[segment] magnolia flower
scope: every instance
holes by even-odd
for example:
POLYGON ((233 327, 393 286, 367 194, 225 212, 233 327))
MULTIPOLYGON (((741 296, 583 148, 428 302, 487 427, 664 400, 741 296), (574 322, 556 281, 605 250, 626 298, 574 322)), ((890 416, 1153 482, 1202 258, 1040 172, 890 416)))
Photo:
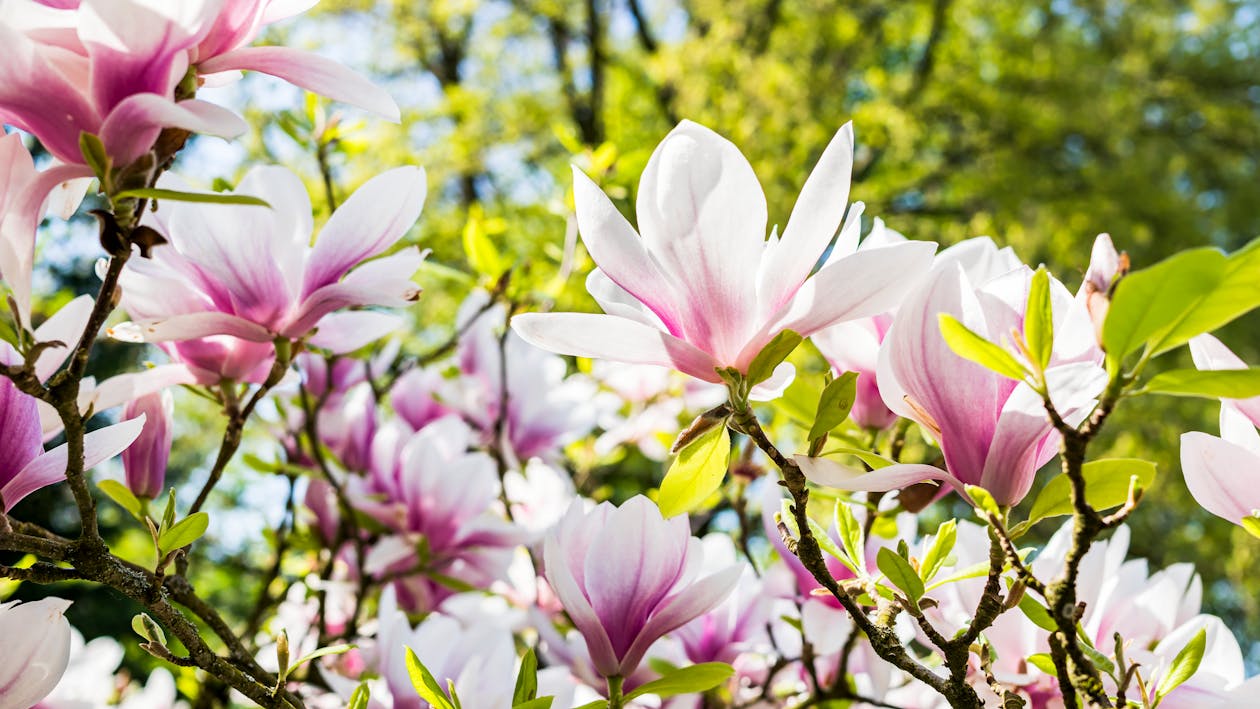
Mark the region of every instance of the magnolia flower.
POLYGON ((681 641, 686 657, 693 663, 716 662, 734 663, 741 654, 767 645, 766 624, 769 618, 769 600, 764 594, 761 580, 747 562, 737 563, 735 545, 728 534, 709 534, 703 539, 704 549, 705 571, 717 572, 734 564, 742 569, 739 579, 732 593, 714 609, 678 628, 673 634, 681 641))
MULTIPOLYGON (((9 378, 0 378, 0 501, 0 511, 7 512, 32 492, 64 480, 68 459, 68 444, 63 444, 49 451, 43 449, 44 438, 36 399, 20 391, 9 378)), ((105 460, 117 455, 136 439, 145 423, 144 416, 86 433, 83 440, 84 470, 88 469, 105 460)), ((10 345, 0 341, 0 364, 21 365, 22 359, 10 345)), ((43 379, 57 369, 65 355, 65 351, 60 355, 52 355, 55 361, 50 370, 41 368, 40 362, 36 362, 36 375, 43 379)))
POLYGON ((545 575, 570 617, 586 641, 595 668, 603 677, 627 676, 635 670, 649 648, 657 639, 715 608, 736 585, 742 569, 737 565, 700 577, 703 558, 700 542, 691 538, 687 516, 679 515, 665 521, 656 505, 639 495, 616 507, 606 502, 586 513, 577 501, 544 541, 545 575))
POLYGON ((392 709, 419 709, 428 705, 416 695, 406 667, 406 650, 411 649, 444 689, 451 681, 462 705, 470 707, 506 707, 511 705, 515 675, 516 653, 512 635, 506 628, 488 622, 464 628, 453 618, 439 614, 431 614, 419 625, 412 629, 405 613, 399 608, 391 588, 382 593, 378 623, 376 668, 385 679, 393 700, 392 709))
MULTIPOLYGON (((787 329, 806 336, 835 323, 879 314, 897 303, 919 273, 928 270, 935 244, 914 242, 858 251, 856 239, 840 239, 822 269, 810 275, 835 235, 845 211, 852 161, 852 131, 848 124, 837 133, 807 181, 782 235, 766 239, 767 201, 749 164, 733 144, 703 127, 685 120, 663 140, 651 157, 639 184, 637 211, 641 239, 606 196, 582 172, 574 171, 578 225, 582 238, 598 267, 587 280, 587 288, 607 314, 522 314, 513 319, 513 328, 531 343, 558 353, 670 367, 709 382, 721 382, 715 368, 732 367, 746 373, 754 357, 777 335, 787 329)), ((791 370, 786 368, 767 385, 785 384, 791 370)))
MULTIPOLYGON (((170 242, 154 249, 152 259, 131 259, 120 280, 123 291, 122 304, 135 321, 112 329, 114 336, 134 341, 175 342, 172 350, 179 356, 205 355, 206 339, 223 335, 262 345, 278 338, 298 339, 308 337, 311 344, 341 353, 357 349, 396 327, 398 321, 380 313, 363 310, 332 315, 336 310, 359 305, 402 306, 416 299, 419 290, 410 280, 425 255, 412 248, 362 264, 392 246, 417 221, 425 195, 425 174, 419 167, 393 169, 366 182, 330 218, 311 247, 312 213, 307 191, 295 174, 278 166, 251 169, 235 192, 263 198, 271 207, 169 203, 154 224, 170 242)), ((203 369, 214 370, 214 362, 200 362, 203 369)))
MULTIPOLYGON (((996 278, 985 272, 996 259, 992 253, 982 260, 943 258, 928 279, 901 306, 880 353, 878 376, 881 395, 890 410, 917 422, 936 439, 945 458, 945 471, 928 465, 898 464, 865 474, 824 458, 796 457, 805 475, 818 484, 852 490, 892 490, 927 479, 940 480, 960 490, 967 483, 988 489, 999 505, 1017 504, 1027 493, 1037 470, 1056 454, 1059 437, 1045 412, 1041 397, 1027 384, 1015 381, 954 354, 940 332, 939 315, 951 314, 984 338, 999 343, 1013 331, 1021 333, 1032 270, 1022 265, 996 278), (970 275, 963 264, 972 264, 970 275)), ((1089 321, 1063 285, 1051 277, 1050 286, 1055 336, 1053 353, 1046 374, 1052 400, 1065 419, 1083 416, 1106 381, 1089 321)), ((996 251, 988 241, 981 251, 996 251)))
POLYGON ((140 419, 146 422, 141 434, 132 445, 121 453, 128 488, 138 497, 154 499, 162 493, 168 461, 172 447, 174 402, 169 389, 158 393, 147 394, 128 403, 123 410, 123 419, 140 419))
POLYGON ((516 546, 527 539, 523 531, 502 518, 497 511, 499 483, 495 461, 483 452, 467 452, 474 439, 470 428, 456 417, 446 417, 411 435, 392 422, 381 427, 374 439, 370 472, 366 478, 355 476, 347 479, 347 492, 356 507, 372 515, 397 533, 384 539, 367 556, 365 566, 370 574, 404 576, 397 584, 400 601, 409 608, 431 610, 452 594, 450 587, 416 572, 425 570, 481 589, 504 576, 516 546), (417 544, 422 538, 427 552, 424 559, 417 558, 417 544))
POLYGON ((8 286, 18 307, 18 314, 24 325, 29 325, 31 302, 31 288, 36 226, 43 215, 43 198, 38 202, 20 199, 26 190, 40 178, 33 161, 19 134, 8 134, 0 137, 0 277, 8 286), (19 210, 34 210, 29 214, 22 214, 19 210))
MULTIPOLYGON (((71 641, 71 628, 63 614, 72 602, 52 597, 25 603, 15 602, 0 604, 0 656, 6 659, 0 665, 0 709, 26 709, 36 704, 54 689, 68 665, 71 641)), ((1 412, 8 407, 0 407, 1 412)))
MULTIPOLYGON (((1260 434, 1256 431, 1260 422, 1260 396, 1248 399, 1226 399, 1221 402, 1219 438, 1202 432, 1184 432, 1181 437, 1181 464, 1186 485, 1197 502, 1206 510, 1237 525, 1241 525, 1244 519, 1260 514, 1260 487, 1256 484, 1260 467, 1260 434)), ((1202 370, 1246 369, 1246 364, 1218 340, 1210 335, 1201 335, 1190 340, 1190 348, 1195 365, 1202 370)))

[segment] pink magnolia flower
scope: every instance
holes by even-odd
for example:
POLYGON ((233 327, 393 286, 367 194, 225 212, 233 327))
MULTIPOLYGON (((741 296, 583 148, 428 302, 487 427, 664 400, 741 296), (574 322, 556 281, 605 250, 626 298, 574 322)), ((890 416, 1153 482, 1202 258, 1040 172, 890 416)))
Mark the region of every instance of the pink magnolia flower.
POLYGON ((157 498, 163 491, 167 466, 172 446, 174 402, 169 389, 158 393, 151 393, 129 402, 123 409, 123 418, 128 420, 140 418, 146 422, 143 430, 135 442, 121 453, 128 488, 138 497, 152 499, 157 498))
POLYGON ((312 213, 307 191, 295 174, 281 167, 251 169, 235 192, 264 198, 271 208, 177 203, 167 205, 153 224, 170 242, 154 249, 153 259, 131 259, 120 281, 123 291, 122 304, 135 321, 112 329, 115 336, 135 341, 172 342, 172 354, 196 363, 199 369, 227 372, 226 362, 215 362, 221 343, 207 339, 226 336, 261 345, 279 338, 308 338, 312 345, 343 353, 365 345, 396 326, 397 320, 373 311, 333 312, 355 305, 403 306, 416 299, 419 290, 410 279, 425 255, 414 248, 361 264, 393 246, 418 218, 426 192, 424 171, 411 166, 392 170, 367 181, 330 218, 311 247, 312 213))
POLYGON ((737 565, 700 577, 703 560, 699 541, 692 538, 685 514, 664 520, 655 504, 639 495, 618 507, 606 502, 586 513, 577 501, 544 541, 545 575, 570 617, 586 641, 595 669, 606 677, 631 675, 655 640, 716 607, 736 585, 741 569, 737 565))
MULTIPOLYGON (((512 327, 531 343, 558 353, 670 367, 706 381, 721 382, 714 368, 732 367, 745 372, 753 359, 777 334, 789 329, 806 336, 834 323, 879 314, 897 303, 918 274, 928 269, 936 245, 920 241, 858 251, 856 240, 841 239, 825 264, 812 278, 811 273, 835 235, 845 211, 852 161, 852 132, 848 124, 837 133, 807 181, 782 235, 766 239, 767 208, 765 198, 750 165, 733 144, 700 125, 684 121, 663 140, 651 157, 639 184, 637 215, 641 238, 592 181, 575 170, 575 196, 580 234, 598 267, 587 280, 587 289, 607 314, 562 313, 518 315, 512 327)), ((784 369, 771 384, 785 384, 789 369, 784 369)))
POLYGON ((426 573, 411 573, 397 584, 400 601, 409 608, 431 610, 453 593, 450 587, 432 579, 431 574, 439 574, 481 589, 504 577, 516 546, 528 539, 524 531, 505 520, 497 510, 499 483, 496 465, 487 453, 467 452, 474 440, 472 430, 456 417, 446 417, 413 434, 392 423, 381 427, 373 442, 373 460, 368 477, 350 476, 345 484, 352 503, 396 532, 375 548, 365 560, 369 573, 384 575, 421 571, 416 565, 422 561, 426 573), (426 559, 417 558, 417 544, 422 538, 427 551, 426 559))
POLYGON ((762 581, 747 562, 738 562, 734 544, 729 534, 708 534, 703 540, 706 571, 716 572, 731 566, 742 568, 739 580, 730 595, 712 610, 677 629, 674 634, 680 641, 687 658, 693 663, 716 662, 735 663, 738 657, 746 652, 764 649, 769 645, 765 628, 770 616, 769 600, 764 593, 762 581))
MULTIPOLYGON (((1032 270, 1023 265, 995 277, 986 272, 999 259, 988 241, 983 259, 942 258, 930 277, 901 306, 881 350, 878 373, 881 395, 891 411, 916 421, 939 443, 945 459, 945 471, 928 465, 900 464, 865 473, 824 458, 796 457, 805 475, 818 484, 852 490, 891 490, 924 480, 940 480, 960 490, 964 484, 978 485, 989 491, 1000 505, 1017 504, 1027 493, 1037 470, 1056 454, 1059 437, 1045 413, 1042 399, 1026 384, 1017 382, 954 354, 940 332, 939 315, 948 312, 983 337, 998 343, 1013 330, 1021 333, 1032 270)), ((1060 282, 1050 279, 1055 337, 1054 349, 1047 375, 1051 396, 1063 417, 1070 419, 1084 415, 1106 381, 1088 318, 1060 282)))
MULTIPOLYGON (((1201 432, 1188 432, 1181 435, 1181 464, 1186 485, 1197 502, 1206 510, 1237 525, 1241 525, 1243 519, 1260 513, 1260 486, 1256 485, 1260 468, 1260 434, 1256 431, 1260 422, 1260 397, 1240 400, 1232 399, 1221 400, 1220 437, 1201 432)), ((1242 369, 1248 366, 1223 344, 1210 335, 1200 335, 1190 341, 1191 353, 1197 368, 1207 370, 1242 369)))
POLYGON ((0 664, 0 709, 26 709, 36 704, 54 689, 68 665, 71 640, 71 628, 63 614, 72 602, 52 597, 25 603, 15 602, 0 604, 0 654, 6 661, 0 664))

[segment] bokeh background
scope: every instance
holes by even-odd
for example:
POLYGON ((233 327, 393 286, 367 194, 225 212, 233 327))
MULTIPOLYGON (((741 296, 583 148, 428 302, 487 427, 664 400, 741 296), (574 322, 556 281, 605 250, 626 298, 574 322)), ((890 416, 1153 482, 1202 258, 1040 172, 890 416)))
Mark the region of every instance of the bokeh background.
MULTIPOLYGON (((895 2, 796 0, 476 0, 393 1, 324 0, 313 12, 273 28, 271 39, 332 55, 382 81, 403 105, 403 124, 390 126, 260 76, 209 92, 247 112, 257 131, 233 144, 199 138, 177 167, 196 183, 234 182, 249 162, 283 163, 306 177, 319 210, 379 171, 402 164, 423 164, 430 175, 429 203, 411 240, 434 250, 420 279, 426 290, 404 347, 417 352, 449 335, 454 308, 493 258, 514 266, 514 286, 540 304, 591 310, 581 285, 590 263, 571 226, 570 164, 578 165, 601 183, 632 221, 636 182, 652 148, 680 118, 698 120, 733 140, 749 157, 767 192, 772 222, 784 222, 801 183, 835 130, 849 119, 856 125, 857 153, 852 197, 909 237, 949 243, 984 233, 1014 247, 1025 262, 1046 264, 1074 290, 1097 232, 1109 232, 1138 268, 1186 246, 1214 245, 1231 251, 1260 234, 1260 2, 910 0, 895 2), (464 246, 488 237, 499 253, 477 257, 464 246)), ((1178 467, 1178 435, 1185 430, 1216 431, 1216 406, 1197 401, 1146 399, 1121 408, 1098 451, 1154 459, 1162 472, 1132 521, 1131 555, 1149 558, 1152 569, 1183 561, 1195 563, 1204 580, 1206 610, 1223 616, 1245 645, 1253 673, 1260 660, 1260 541, 1199 509, 1185 490, 1178 467)), ((238 462, 220 504, 198 588, 229 612, 250 608, 257 582, 244 571, 269 557, 262 539, 285 513, 288 488, 238 462)), ((37 285, 66 297, 94 290, 92 224, 78 221, 42 239, 45 266, 37 285)), ((205 476, 221 425, 185 396, 171 479, 205 476)), ((85 633, 127 636, 130 615, 116 598, 77 586, 53 591, 82 599, 69 615, 85 633)), ((23 513, 72 532, 65 489, 52 488, 31 499, 23 513)), ((603 470, 615 497, 660 480, 661 469, 629 460, 621 469, 603 470)), ((1233 324, 1221 337, 1247 360, 1260 363, 1260 335, 1255 318, 1233 324)), ((111 343, 93 365, 98 376, 133 366, 148 353, 111 343)), ((118 524, 116 548, 142 550, 145 540, 109 508, 106 519, 118 524)), ((149 659, 138 653, 128 661, 141 672, 149 659)))

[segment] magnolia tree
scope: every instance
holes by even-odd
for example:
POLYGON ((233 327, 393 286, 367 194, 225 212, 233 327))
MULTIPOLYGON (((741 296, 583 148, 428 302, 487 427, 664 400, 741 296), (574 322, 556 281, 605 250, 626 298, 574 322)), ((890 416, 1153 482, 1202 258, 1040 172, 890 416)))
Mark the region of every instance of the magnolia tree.
POLYGON ((0 708, 171 707, 190 699, 196 706, 509 708, 742 707, 1230 707, 1250 701, 1239 644, 1220 619, 1200 612, 1201 582, 1187 563, 1156 571, 1127 557, 1127 527, 1157 469, 1146 460, 1099 458, 1092 446, 1115 409, 1158 394, 1222 399, 1220 436, 1190 431, 1180 441, 1185 482, 1204 508, 1260 536, 1260 377, 1209 333, 1260 305, 1260 248, 1191 250, 1137 271, 1103 234, 1077 291, 983 237, 943 249, 862 220, 862 203, 848 203, 854 132, 844 125, 813 168, 782 231, 770 229, 766 200, 749 164, 731 142, 686 120, 658 144, 638 184, 634 227, 588 175, 574 170, 575 227, 595 264, 585 286, 603 313, 544 312, 548 301, 518 284, 484 232, 464 233, 471 260, 500 265, 466 297, 445 342, 419 355, 398 347, 424 253, 405 242, 427 195, 424 171, 405 165, 368 180, 317 227, 305 183, 286 168, 255 165, 232 190, 199 191, 195 161, 172 165, 191 135, 238 136, 247 125, 231 111, 196 97, 199 89, 256 70, 396 120, 395 102, 364 78, 326 59, 284 47, 248 47, 262 26, 310 4, 255 0, 167 3, 154 0, 6 1, 0 121, 19 130, 0 138, 0 268, 10 307, 0 354, 0 574, 10 585, 98 584, 138 605, 133 638, 83 640, 55 595, 0 606, 0 708), (245 580, 262 588, 249 617, 228 617, 197 592, 218 486, 227 476, 277 476, 289 485, 286 520, 268 539, 272 561, 245 580), (32 292, 38 228, 49 210, 67 218, 90 190, 100 228, 99 289, 35 323, 47 294, 32 292), (208 399, 221 416, 222 438, 189 488, 171 489, 165 477, 180 414, 208 399), (23 498, 47 485, 69 488, 79 531, 68 538, 23 518, 23 498), (101 338, 146 344, 152 365, 96 382, 88 365, 101 338), (118 506, 150 540, 148 552, 111 550, 97 518, 103 505, 118 506), (124 644, 136 644, 163 664, 142 685, 119 671, 124 644), (668 465, 662 479, 610 486, 629 455, 668 465), (1153 360, 1188 343, 1196 369, 1147 368, 1153 360), (248 470, 232 465, 247 434, 265 443, 248 470), (102 476, 91 469, 117 456, 124 476, 102 476), (26 146, 33 138, 49 157, 39 170, 26 146))

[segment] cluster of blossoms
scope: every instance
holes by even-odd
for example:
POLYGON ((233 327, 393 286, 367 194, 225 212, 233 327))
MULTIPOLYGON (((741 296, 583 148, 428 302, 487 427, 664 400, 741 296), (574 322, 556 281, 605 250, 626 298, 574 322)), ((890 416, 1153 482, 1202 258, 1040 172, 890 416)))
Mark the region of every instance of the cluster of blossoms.
MULTIPOLYGON (((1260 376, 1208 333, 1257 306, 1258 249, 1191 251, 1133 275, 1107 235, 1099 236, 1078 292, 985 237, 947 247, 905 238, 848 201, 854 137, 845 125, 822 153, 781 232, 767 230, 769 207, 750 164, 730 141, 685 120, 654 151, 637 188, 637 231, 591 178, 575 170, 576 225, 595 266, 585 286, 602 313, 523 312, 531 297, 505 285, 467 295, 445 345, 418 356, 400 339, 425 253, 407 241, 428 194, 424 170, 401 166, 366 181, 319 226, 303 179, 284 167, 253 167, 231 192, 202 193, 167 168, 192 133, 232 137, 247 128, 239 116, 195 97, 197 89, 254 69, 396 120, 399 110, 381 90, 332 61, 283 47, 248 47, 264 25, 304 10, 309 3, 256 0, 2 0, 0 121, 35 137, 53 159, 39 171, 19 133, 0 137, 0 274, 14 304, 0 356, 0 577, 31 586, 82 580, 107 586, 145 608, 132 622, 141 648, 199 690, 197 707, 243 699, 274 707, 569 707, 1062 706, 1234 707, 1254 694, 1238 643, 1223 620, 1201 612, 1202 581, 1186 563, 1152 572, 1143 560, 1128 560, 1128 519, 1153 479, 1154 464, 1086 455, 1096 433, 1123 398, 1156 393, 1222 398, 1220 436, 1187 432, 1180 448, 1186 483, 1203 508, 1260 536, 1260 500, 1251 481, 1260 465, 1260 376), (192 587, 211 499, 249 429, 272 450, 251 466, 288 484, 289 495, 254 612, 240 634, 192 587), (101 292, 71 300, 37 326, 31 287, 38 224, 47 210, 70 215, 93 183, 101 194, 101 292), (163 494, 187 389, 213 402, 225 420, 222 444, 197 489, 163 494), (117 456, 123 476, 97 485, 154 544, 147 558, 116 556, 102 538, 89 471, 117 456), (74 497, 81 532, 72 540, 22 518, 24 499, 63 481, 74 497), (86 371, 100 334, 145 348, 154 365, 96 382, 86 371), (1145 376, 1148 360, 1188 342, 1197 368, 1145 376), (980 518, 924 525, 955 494, 980 518), (1039 471, 1058 455, 1064 474, 1038 486, 1039 471), (1036 524, 1071 514, 1054 534, 1036 524), (1027 516, 1012 512, 1037 489, 1027 516), (129 318, 105 327, 115 307, 129 318)), ((179 706, 174 673, 160 667, 141 684, 119 669, 124 649, 108 637, 85 642, 65 618, 69 601, 33 594, 0 605, 0 709, 179 706)))

